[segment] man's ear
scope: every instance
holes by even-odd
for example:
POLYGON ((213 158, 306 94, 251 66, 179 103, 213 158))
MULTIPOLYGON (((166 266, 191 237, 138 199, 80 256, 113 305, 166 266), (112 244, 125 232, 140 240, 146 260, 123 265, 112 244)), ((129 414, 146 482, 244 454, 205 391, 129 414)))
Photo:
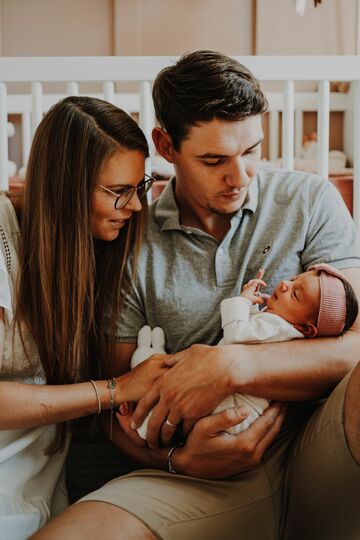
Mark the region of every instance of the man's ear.
POLYGON ((152 132, 152 138, 156 149, 161 156, 169 162, 173 164, 173 155, 174 151, 173 144, 171 138, 168 133, 166 133, 163 129, 159 127, 155 127, 152 132))
POLYGON ((318 331, 316 327, 313 323, 305 323, 303 324, 294 324, 293 326, 306 337, 309 338, 317 337, 318 331))

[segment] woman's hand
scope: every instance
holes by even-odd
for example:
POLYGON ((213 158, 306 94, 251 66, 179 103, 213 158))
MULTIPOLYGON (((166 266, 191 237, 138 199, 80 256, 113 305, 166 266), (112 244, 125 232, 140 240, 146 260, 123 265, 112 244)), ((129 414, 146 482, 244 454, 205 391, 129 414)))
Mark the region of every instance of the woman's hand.
POLYGON ((175 470, 179 473, 202 478, 215 479, 226 478, 254 468, 260 463, 264 453, 278 435, 286 413, 286 404, 273 402, 264 412, 249 428, 237 435, 230 435, 224 431, 246 419, 248 413, 246 407, 227 409, 215 415, 200 419, 194 426, 189 435, 185 446, 176 450, 173 454, 172 461, 175 470))
POLYGON ((126 402, 137 402, 148 392, 152 389, 153 395, 159 397, 159 388, 157 382, 170 368, 166 363, 167 354, 156 354, 139 365, 132 370, 117 378, 116 381, 116 403, 126 402))
POLYGON ((196 420, 211 413, 224 398, 232 393, 231 376, 233 365, 233 360, 225 355, 226 347, 211 347, 204 345, 194 345, 189 348, 174 355, 167 355, 164 360, 168 366, 173 365, 172 369, 164 374, 139 401, 132 418, 132 425, 134 429, 142 424, 143 420, 154 405, 155 407, 149 420, 147 432, 147 440, 150 447, 157 447, 160 438, 164 445, 169 444, 174 433, 176 426, 183 420, 183 430, 187 435, 196 420))

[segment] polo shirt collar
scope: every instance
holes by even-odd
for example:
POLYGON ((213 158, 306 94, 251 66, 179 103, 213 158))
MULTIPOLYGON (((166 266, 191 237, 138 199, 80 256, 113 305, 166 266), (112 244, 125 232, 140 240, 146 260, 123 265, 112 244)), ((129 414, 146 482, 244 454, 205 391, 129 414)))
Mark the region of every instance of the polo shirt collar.
MULTIPOLYGON (((176 201, 174 192, 175 188, 175 177, 172 177, 161 194, 156 204, 155 211, 155 218, 162 231, 165 230, 184 230, 184 227, 181 225, 179 211, 176 201)), ((258 202, 258 179, 256 175, 248 191, 244 204, 233 217, 232 219, 241 219, 244 209, 253 213, 256 211, 258 202)))

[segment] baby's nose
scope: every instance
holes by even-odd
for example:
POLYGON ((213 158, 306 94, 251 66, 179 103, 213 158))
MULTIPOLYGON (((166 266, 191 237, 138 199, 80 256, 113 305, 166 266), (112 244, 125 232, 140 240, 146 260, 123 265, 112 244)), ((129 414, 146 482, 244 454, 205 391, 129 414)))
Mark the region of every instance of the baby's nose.
POLYGON ((286 281, 282 281, 280 287, 281 292, 285 292, 287 291, 289 287, 288 288, 288 283, 286 281))

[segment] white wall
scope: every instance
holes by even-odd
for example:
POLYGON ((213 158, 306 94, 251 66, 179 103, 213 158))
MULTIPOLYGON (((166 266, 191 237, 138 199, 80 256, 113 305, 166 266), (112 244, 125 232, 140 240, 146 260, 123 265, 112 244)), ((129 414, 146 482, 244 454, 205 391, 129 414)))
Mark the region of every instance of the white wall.
POLYGON ((112 0, 1 0, 0 20, 1 28, 0 32, 1 46, 0 52, 2 56, 54 56, 109 55, 113 54, 112 13, 112 0))
POLYGON ((357 0, 325 0, 315 8, 313 0, 307 0, 307 6, 303 17, 296 14, 293 0, 256 0, 256 55, 330 55, 355 54, 356 14, 356 8, 357 0))
POLYGON ((254 25, 254 5, 253 0, 114 0, 115 10, 115 54, 132 55, 179 55, 187 51, 198 49, 210 49, 219 50, 227 54, 247 55, 254 53, 253 47, 254 25))

